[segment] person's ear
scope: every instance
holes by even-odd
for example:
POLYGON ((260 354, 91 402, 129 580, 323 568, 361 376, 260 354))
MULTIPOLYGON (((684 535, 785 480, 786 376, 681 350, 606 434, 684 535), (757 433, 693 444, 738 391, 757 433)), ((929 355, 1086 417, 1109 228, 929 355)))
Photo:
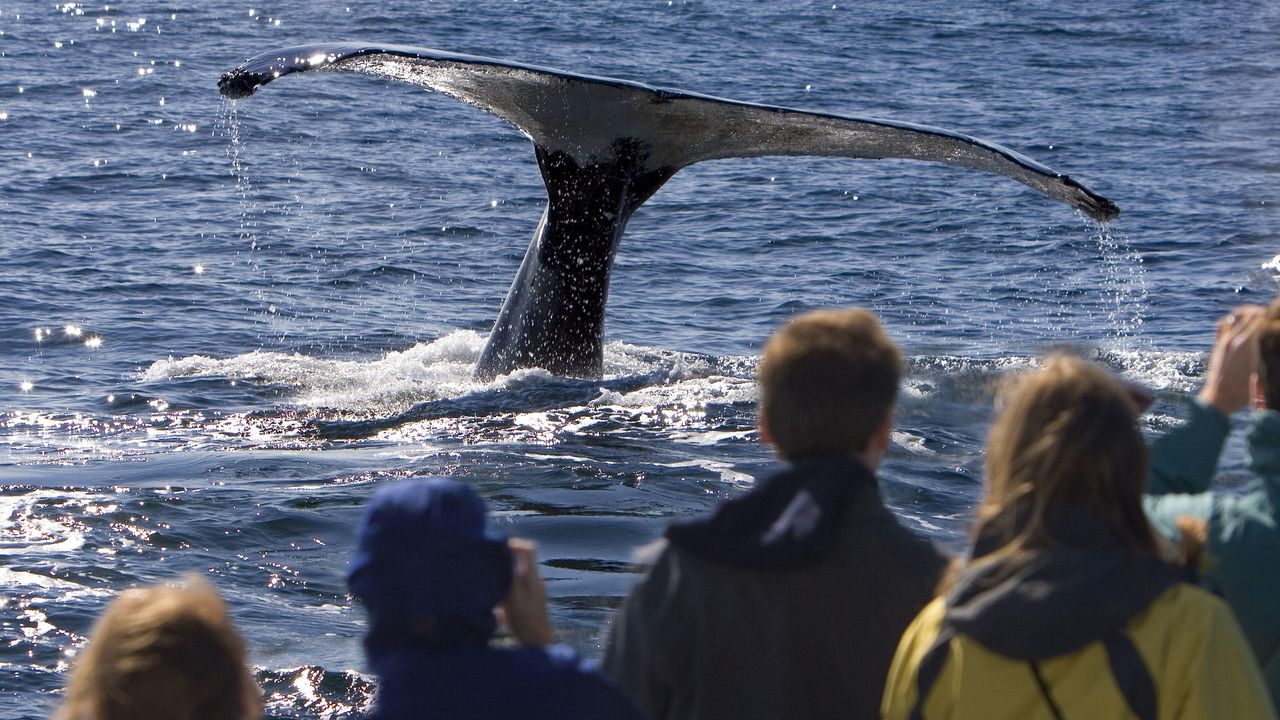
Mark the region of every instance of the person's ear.
POLYGON ((774 440, 770 430, 763 409, 757 411, 757 434, 760 442, 768 444, 773 444, 774 440))
POLYGON ((892 438, 892 411, 885 416, 880 426, 873 436, 872 441, 877 450, 880 454, 884 454, 890 446, 892 438))

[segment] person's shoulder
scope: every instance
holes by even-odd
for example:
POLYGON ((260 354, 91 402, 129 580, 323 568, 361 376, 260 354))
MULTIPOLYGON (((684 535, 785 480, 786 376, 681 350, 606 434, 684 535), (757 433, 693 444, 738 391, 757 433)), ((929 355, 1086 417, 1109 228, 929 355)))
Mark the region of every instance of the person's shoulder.
POLYGON ((1163 614, 1184 616, 1198 614, 1208 614, 1229 609, 1224 600, 1211 592, 1197 585, 1186 582, 1176 582, 1154 599, 1147 610, 1163 614))
POLYGON ((1197 644, 1221 622, 1234 617, 1230 608, 1222 598, 1196 585, 1185 583, 1176 583, 1152 601, 1148 608, 1130 622, 1130 631, 1137 637, 1163 637, 1197 644))
POLYGON ((883 523, 873 527, 864 527, 856 532, 875 532, 882 547, 888 546, 906 564, 928 574, 939 575, 951 560, 951 556, 934 541, 904 524, 902 517, 886 509, 886 517, 883 523))
POLYGON ((549 666, 566 672, 579 673, 589 673, 593 672, 591 667, 574 648, 562 643, 557 643, 540 648, 549 666))
POLYGON ((561 643, 544 646, 520 646, 503 649, 514 664, 519 665, 526 674, 543 676, 548 680, 558 679, 563 682, 572 682, 585 681, 589 683, 605 679, 598 672, 596 667, 571 646, 561 643))
POLYGON ((596 665, 585 659, 574 649, 565 644, 554 644, 540 649, 545 657, 548 667, 555 678, 554 682, 561 687, 564 700, 564 713, 562 718, 589 717, 595 720, 640 720, 640 715, 634 705, 613 680, 601 673, 596 665))
POLYGON ((919 664, 926 652, 932 648, 942 631, 947 609, 945 596, 938 596, 923 607, 904 632, 900 642, 899 652, 904 655, 904 659, 914 666, 919 664))

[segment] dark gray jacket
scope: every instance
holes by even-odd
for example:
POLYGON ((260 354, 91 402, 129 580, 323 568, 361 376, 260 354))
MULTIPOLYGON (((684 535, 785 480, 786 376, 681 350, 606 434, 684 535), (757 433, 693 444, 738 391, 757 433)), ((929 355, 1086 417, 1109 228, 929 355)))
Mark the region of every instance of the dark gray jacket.
POLYGON ((881 500, 874 476, 856 460, 808 462, 771 478, 749 494, 725 504, 714 516, 678 533, 674 527, 646 577, 637 585, 612 627, 602 667, 656 720, 708 720, 878 718, 885 679, 901 634, 932 596, 947 560, 931 543, 902 528, 881 500))

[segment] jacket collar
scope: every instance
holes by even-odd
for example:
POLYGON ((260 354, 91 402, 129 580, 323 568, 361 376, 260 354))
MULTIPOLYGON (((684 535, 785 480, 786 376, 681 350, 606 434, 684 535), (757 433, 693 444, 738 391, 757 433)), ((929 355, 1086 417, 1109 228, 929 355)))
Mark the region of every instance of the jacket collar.
POLYGON ((1181 578, 1175 567, 1159 559, 1120 545, 1097 519, 1082 511, 1062 513, 1049 521, 1049 531, 1059 544, 1019 561, 982 562, 981 557, 996 548, 980 538, 968 566, 962 570, 947 597, 946 623, 1003 656, 1026 660, 1043 659, 1078 650, 1124 625, 1181 578))
POLYGON ((710 516, 673 523, 665 534, 671 544, 695 555, 723 564, 743 568, 798 567, 817 562, 834 546, 841 523, 855 498, 865 498, 883 511, 874 474, 858 460, 841 458, 801 461, 770 477, 749 493, 721 504, 710 516))

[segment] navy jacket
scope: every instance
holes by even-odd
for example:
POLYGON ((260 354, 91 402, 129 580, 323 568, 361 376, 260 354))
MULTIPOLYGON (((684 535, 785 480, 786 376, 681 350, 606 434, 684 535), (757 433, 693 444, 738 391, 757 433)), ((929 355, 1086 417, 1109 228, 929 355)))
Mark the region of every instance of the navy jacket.
POLYGON ((446 651, 435 651, 406 645, 369 651, 369 658, 380 683, 371 720, 572 720, 639 720, 640 714, 618 688, 591 668, 568 646, 498 648, 479 643, 466 643, 446 651))

